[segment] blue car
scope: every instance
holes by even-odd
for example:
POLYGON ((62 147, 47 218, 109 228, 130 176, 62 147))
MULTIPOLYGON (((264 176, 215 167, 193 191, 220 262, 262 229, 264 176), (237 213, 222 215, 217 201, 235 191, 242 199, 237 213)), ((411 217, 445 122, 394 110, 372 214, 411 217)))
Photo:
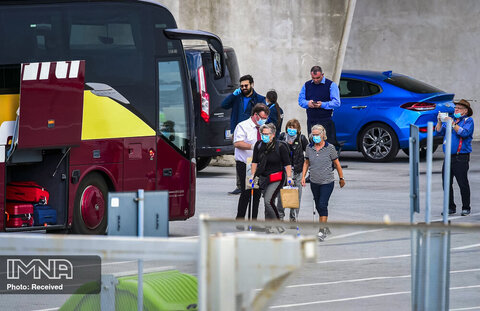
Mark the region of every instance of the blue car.
MULTIPOLYGON (((336 129, 337 141, 344 144, 341 150, 360 151, 367 160, 374 162, 384 162, 394 160, 400 148, 408 154, 410 125, 415 123, 420 129, 421 145, 425 154, 427 130, 427 122, 432 121, 436 124, 438 112, 444 112, 453 113, 454 107, 453 101, 454 95, 443 91, 410 77, 388 71, 382 72, 351 70, 346 70, 342 72, 339 85, 341 101, 341 106, 335 109, 333 117, 336 129)), ((434 136, 434 150, 442 143, 443 137, 434 136)))

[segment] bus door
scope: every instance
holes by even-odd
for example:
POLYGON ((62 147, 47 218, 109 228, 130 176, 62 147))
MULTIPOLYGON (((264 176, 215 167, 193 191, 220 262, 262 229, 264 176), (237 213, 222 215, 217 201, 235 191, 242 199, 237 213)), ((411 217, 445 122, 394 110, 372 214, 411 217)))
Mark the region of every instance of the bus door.
POLYGON ((160 136, 158 140, 157 147, 158 154, 157 159, 158 185, 159 189, 169 189, 170 220, 179 219, 185 219, 191 216, 189 210, 190 196, 189 191, 191 183, 191 132, 188 112, 187 89, 188 84, 184 76, 185 69, 181 58, 168 58, 170 59, 158 60, 157 67, 159 98, 159 115, 158 119, 160 136))
MULTIPOLYGON (((157 147, 158 153, 158 160, 157 171, 158 185, 160 189, 169 189, 170 211, 170 220, 185 219, 193 216, 195 211, 195 192, 196 182, 194 117, 193 112, 193 104, 184 54, 174 57, 178 51, 184 52, 180 45, 176 45, 182 49, 177 51, 173 45, 167 50, 171 57, 158 60, 157 69, 159 97, 159 110, 158 121, 160 137, 157 147)), ((210 49, 212 58, 212 65, 219 78, 223 77, 225 58, 223 46, 219 37, 209 32, 177 29, 163 29, 163 34, 170 40, 201 40, 206 41, 210 49)))

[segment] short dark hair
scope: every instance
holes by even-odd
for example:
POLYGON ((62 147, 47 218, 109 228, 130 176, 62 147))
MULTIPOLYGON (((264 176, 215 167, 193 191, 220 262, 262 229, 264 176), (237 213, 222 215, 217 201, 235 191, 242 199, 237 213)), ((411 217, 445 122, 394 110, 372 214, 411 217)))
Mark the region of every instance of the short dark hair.
POLYGON ((248 80, 251 85, 254 81, 252 76, 250 75, 245 75, 241 77, 240 76, 239 82, 242 83, 240 82, 248 80))
POLYGON ((323 73, 322 68, 319 66, 314 66, 312 67, 310 72, 314 74, 319 73, 317 72, 323 73))
POLYGON ((255 114, 259 113, 263 111, 264 112, 269 116, 270 110, 266 105, 262 103, 258 103, 253 107, 251 115, 252 117, 255 114))
POLYGON ((275 90, 271 90, 267 92, 266 97, 269 101, 271 104, 272 102, 272 104, 277 102, 278 96, 275 90))
POLYGON ((299 135, 301 132, 301 126, 298 120, 296 119, 291 119, 286 123, 285 130, 287 132, 289 127, 290 128, 292 127, 296 129, 297 129, 299 135))

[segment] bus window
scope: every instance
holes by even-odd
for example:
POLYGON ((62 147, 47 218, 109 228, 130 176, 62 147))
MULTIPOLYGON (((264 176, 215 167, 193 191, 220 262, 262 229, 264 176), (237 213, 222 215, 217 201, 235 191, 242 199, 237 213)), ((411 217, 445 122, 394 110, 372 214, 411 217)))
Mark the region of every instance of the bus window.
POLYGON ((188 138, 186 113, 185 108, 186 104, 185 99, 184 83, 182 81, 179 60, 171 60, 169 61, 160 61, 158 64, 159 88, 159 127, 160 133, 181 150, 182 152, 187 153, 188 138))

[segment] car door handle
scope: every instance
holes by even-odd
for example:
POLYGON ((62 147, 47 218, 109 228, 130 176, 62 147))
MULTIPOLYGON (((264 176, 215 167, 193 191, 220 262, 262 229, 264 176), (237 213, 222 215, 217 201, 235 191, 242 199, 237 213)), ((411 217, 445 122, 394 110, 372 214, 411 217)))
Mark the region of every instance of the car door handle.
POLYGON ((172 168, 164 168, 163 171, 163 176, 167 176, 168 177, 173 176, 173 172, 172 168))
POLYGON ((362 109, 367 108, 367 106, 352 106, 352 109, 362 109))

